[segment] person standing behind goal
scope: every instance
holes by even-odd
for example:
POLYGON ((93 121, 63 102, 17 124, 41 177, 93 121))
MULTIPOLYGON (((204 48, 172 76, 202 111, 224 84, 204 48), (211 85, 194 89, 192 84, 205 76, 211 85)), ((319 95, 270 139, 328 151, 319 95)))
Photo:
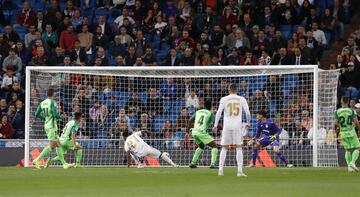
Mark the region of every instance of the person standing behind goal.
POLYGON ((247 124, 246 125, 246 129, 250 127, 250 113, 248 104, 245 98, 241 96, 237 95, 238 90, 236 85, 232 84, 229 88, 229 95, 221 98, 218 110, 216 114, 213 132, 216 132, 218 128, 218 124, 223 111, 224 111, 224 119, 222 132, 221 139, 221 144, 222 148, 220 153, 219 164, 219 168, 218 175, 223 177, 223 168, 226 157, 227 152, 231 145, 236 145, 236 158, 238 167, 238 171, 237 176, 246 176, 243 172, 243 155, 242 151, 243 139, 242 116, 243 111, 245 111, 247 124))

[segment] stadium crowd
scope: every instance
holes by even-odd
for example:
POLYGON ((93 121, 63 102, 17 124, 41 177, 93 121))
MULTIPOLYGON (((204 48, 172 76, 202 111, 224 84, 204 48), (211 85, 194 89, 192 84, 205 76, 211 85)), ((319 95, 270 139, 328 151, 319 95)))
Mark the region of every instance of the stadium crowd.
MULTIPOLYGON (((355 32, 348 38, 344 39, 344 27, 350 20, 359 3, 354 0, 227 0, 151 0, 147 1, 133 0, 43 1, 29 0, 2 0, 0 12, 0 62, 2 66, 0 73, 1 90, 0 94, 1 130, 0 139, 24 138, 24 95, 25 79, 24 72, 26 66, 188 66, 196 65, 213 66, 240 65, 297 65, 318 64, 325 50, 331 48, 331 42, 346 40, 346 45, 331 68, 342 68, 340 93, 351 96, 354 108, 359 96, 359 74, 360 48, 360 30, 355 32)), ((158 85, 132 88, 122 86, 117 84, 143 84, 138 80, 124 82, 121 78, 72 75, 63 80, 61 87, 61 97, 69 99, 59 106, 59 110, 67 117, 77 111, 82 111, 86 117, 86 129, 82 130, 83 137, 94 138, 108 137, 117 138, 135 130, 152 130, 157 137, 168 139, 178 138, 189 138, 186 132, 189 117, 194 110, 202 106, 205 98, 210 97, 216 102, 227 93, 227 87, 232 81, 225 80, 204 82, 189 79, 181 80, 168 80, 149 83, 158 85), (112 90, 128 93, 119 105, 118 95, 107 93, 112 90), (173 118, 157 121, 156 117, 172 114, 173 118)), ((261 83, 261 87, 249 88, 252 79, 238 81, 240 94, 248 98, 252 113, 260 106, 264 107, 274 114, 280 111, 279 107, 272 107, 273 103, 284 103, 286 96, 282 87, 287 79, 271 76, 261 83)), ((300 91, 293 96, 302 98, 288 103, 290 111, 282 113, 281 126, 287 130, 290 137, 305 138, 312 126, 310 99, 300 91)), ((42 98, 39 87, 31 87, 32 107, 36 107, 42 98)), ((292 144, 301 144, 305 142, 294 140, 292 144)))

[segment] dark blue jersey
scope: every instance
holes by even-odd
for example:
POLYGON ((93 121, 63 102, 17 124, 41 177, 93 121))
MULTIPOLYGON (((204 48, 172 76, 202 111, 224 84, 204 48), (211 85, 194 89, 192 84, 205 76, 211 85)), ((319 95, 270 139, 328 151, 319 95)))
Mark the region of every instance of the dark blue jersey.
POLYGON ((261 135, 270 136, 276 135, 278 139, 278 137, 282 130, 281 128, 277 128, 279 127, 270 119, 266 119, 265 123, 264 123, 259 120, 257 127, 256 139, 257 137, 258 139, 261 135))

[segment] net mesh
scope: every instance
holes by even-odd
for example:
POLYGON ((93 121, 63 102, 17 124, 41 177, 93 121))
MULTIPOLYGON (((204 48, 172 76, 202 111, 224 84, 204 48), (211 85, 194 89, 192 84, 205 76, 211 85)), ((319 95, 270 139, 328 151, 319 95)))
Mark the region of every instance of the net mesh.
MULTIPOLYGON (((55 99, 58 109, 66 118, 62 121, 58 121, 60 134, 66 122, 72 118, 74 113, 79 111, 84 114, 85 120, 78 134, 78 141, 84 149, 83 165, 90 166, 119 166, 127 164, 126 158, 123 147, 125 138, 134 131, 144 130, 151 131, 143 137, 147 143, 163 152, 168 152, 175 163, 184 166, 189 165, 196 146, 187 128, 188 120, 196 110, 202 108, 205 99, 213 100, 213 111, 216 112, 220 98, 228 94, 228 86, 232 83, 237 84, 240 95, 245 97, 249 104, 251 113, 251 126, 245 134, 244 163, 250 163, 252 146, 246 144, 248 139, 255 136, 257 119, 254 113, 260 109, 264 109, 269 112, 270 116, 283 130, 280 137, 282 150, 288 158, 289 162, 297 166, 312 166, 313 161, 312 128, 313 106, 313 68, 307 67, 294 69, 281 67, 273 69, 266 68, 248 69, 235 68, 231 67, 222 69, 206 68, 193 69, 179 67, 174 69, 160 68, 137 68, 89 69, 85 67, 81 70, 68 68, 43 70, 30 70, 31 77, 30 82, 30 115, 29 133, 30 139, 30 161, 32 151, 40 150, 48 144, 43 127, 43 122, 33 119, 36 108, 41 101, 46 98, 46 91, 51 85, 55 90, 55 99)), ((318 110, 319 114, 318 141, 318 163, 322 166, 337 166, 336 137, 332 131, 333 113, 336 107, 337 71, 319 71, 319 100, 318 110)), ((271 150, 270 146, 260 152, 257 165, 269 166, 282 166, 281 162, 271 150)), ((198 163, 205 166, 210 164, 210 149, 206 149, 198 163)), ((236 165, 235 156, 235 151, 229 151, 226 166, 236 165)), ((165 165, 162 161, 147 157, 145 163, 152 166, 165 165)), ((70 151, 65 159, 70 162, 74 161, 74 154, 70 151)), ((220 141, 221 131, 213 134, 209 131, 216 141, 220 141)), ((51 157, 56 156, 53 152, 51 157)))

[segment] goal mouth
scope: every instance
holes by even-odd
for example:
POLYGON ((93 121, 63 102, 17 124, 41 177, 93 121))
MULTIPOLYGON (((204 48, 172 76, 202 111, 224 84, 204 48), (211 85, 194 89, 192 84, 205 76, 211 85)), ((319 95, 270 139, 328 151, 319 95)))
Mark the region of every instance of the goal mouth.
MULTIPOLYGON (((277 66, 228 66, 224 67, 212 66, 172 67, 163 66, 151 67, 26 67, 26 103, 25 166, 30 166, 32 157, 31 153, 35 150, 40 150, 47 145, 46 135, 42 127, 43 122, 34 120, 34 113, 37 106, 46 96, 46 89, 51 86, 55 89, 55 101, 66 114, 69 119, 75 111, 82 111, 86 116, 86 123, 83 129, 79 134, 79 142, 85 150, 83 161, 84 166, 123 166, 128 164, 124 160, 123 142, 127 135, 136 130, 151 129, 153 134, 145 137, 146 142, 162 152, 168 152, 175 163, 186 166, 190 163, 196 146, 185 126, 177 126, 186 120, 178 120, 184 111, 190 117, 196 110, 201 108, 205 99, 210 99, 213 103, 213 112, 217 109, 220 98, 228 93, 228 85, 234 82, 238 87, 238 92, 248 100, 251 110, 251 128, 243 132, 245 143, 256 133, 256 119, 255 112, 265 107, 269 113, 271 118, 286 130, 280 140, 282 149, 289 158, 290 162, 298 166, 337 166, 336 136, 331 132, 332 128, 333 115, 336 105, 338 70, 331 71, 318 69, 317 65, 292 66, 277 66), (110 123, 105 123, 98 120, 111 114, 110 123), (126 117, 126 125, 122 121, 116 122, 121 117, 126 117), (292 128, 287 124, 294 123, 295 127, 301 126, 305 128, 292 128), (308 117, 302 116, 302 111, 307 111, 308 117), (167 120, 173 125, 167 129, 167 120), (148 122, 140 122, 148 118, 148 122), (285 122, 290 118, 293 122, 285 122)), ((261 153, 260 164, 268 167, 283 166, 271 149, 266 149, 261 153)), ((206 166, 210 164, 210 152, 207 148, 198 164, 206 166)), ((249 163, 251 159, 251 145, 245 145, 245 162, 249 163)), ((213 138, 219 142, 222 133, 214 133, 213 138)), ((65 122, 60 122, 58 131, 60 135, 65 122)), ((236 165, 236 161, 228 161, 225 165, 232 166, 236 165)), ((74 156, 71 152, 67 159, 73 160, 74 156)), ((148 163, 157 164, 154 160, 149 159, 148 163)), ((165 164, 160 162, 160 167, 165 164)))

